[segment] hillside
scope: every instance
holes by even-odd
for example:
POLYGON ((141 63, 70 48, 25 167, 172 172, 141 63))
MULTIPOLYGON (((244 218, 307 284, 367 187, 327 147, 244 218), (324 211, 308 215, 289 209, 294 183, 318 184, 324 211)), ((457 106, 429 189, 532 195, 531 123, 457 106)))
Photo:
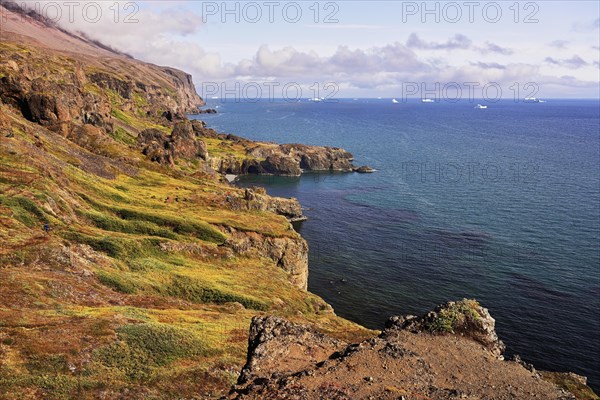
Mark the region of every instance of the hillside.
MULTIPOLYGON (((195 151, 206 144, 188 135, 193 125, 184 116, 203 103, 194 90, 189 75, 170 68, 154 66, 106 50, 36 20, 7 11, 8 22, 2 26, 0 41, 0 242, 0 398, 68 398, 202 398, 227 392, 245 361, 248 329, 252 316, 266 312, 313 324, 344 337, 363 336, 367 330, 335 316, 326 302, 306 292, 307 244, 292 228, 287 218, 301 217, 301 209, 295 200, 274 199, 259 191, 244 191, 228 185, 195 151), (143 132, 158 132, 173 141, 177 134, 182 141, 175 143, 173 164, 163 165, 142 154, 137 135, 143 132), (186 154, 187 145, 192 145, 195 154, 186 154)), ((218 146, 221 140, 215 137, 208 146, 218 146)))
MULTIPOLYGON (((204 104, 194 89, 191 77, 182 71, 141 62, 12 8, 5 10, 0 34, 0 399, 200 399, 224 396, 246 398, 368 398, 386 393, 387 398, 442 398, 458 385, 469 384, 474 393, 495 394, 493 389, 477 393, 478 385, 497 382, 516 387, 522 398, 573 398, 519 363, 500 360, 491 316, 477 304, 438 312, 432 320, 394 319, 382 335, 336 316, 329 304, 307 291, 309 246, 290 224, 304 217, 296 199, 273 198, 260 189, 240 189, 228 184, 223 174, 260 173, 298 175, 307 170, 355 171, 352 155, 343 149, 255 142, 212 130, 200 121, 189 121, 185 116, 204 104), (400 343, 416 341, 410 351, 421 354, 436 372, 438 381, 420 369, 405 365, 400 343), (383 359, 405 374, 398 382, 379 363, 383 359), (356 374, 347 373, 354 348, 360 364, 356 374), (447 368, 469 367, 469 373, 454 378, 447 368), (428 384, 440 392, 430 391, 427 397, 420 395, 428 384), (494 339, 483 347, 481 332, 494 339), (382 347, 394 350, 378 358, 382 347), (493 377, 499 368, 504 375, 493 377), (475 322, 458 326, 455 322, 475 322)), ((544 377, 584 393, 577 398, 594 399, 578 376, 551 374, 544 377)))

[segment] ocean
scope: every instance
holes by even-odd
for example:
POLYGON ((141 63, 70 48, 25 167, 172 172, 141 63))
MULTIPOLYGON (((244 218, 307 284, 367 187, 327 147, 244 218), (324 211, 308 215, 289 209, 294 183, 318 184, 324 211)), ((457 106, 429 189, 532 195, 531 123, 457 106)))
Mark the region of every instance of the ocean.
POLYGON ((540 369, 575 372, 587 376, 593 389, 600 391, 600 120, 599 100, 549 100, 544 103, 518 103, 508 100, 488 104, 488 109, 476 109, 473 102, 445 103, 400 102, 394 105, 390 99, 341 99, 336 103, 261 101, 256 103, 208 101, 207 107, 218 107, 219 114, 196 116, 215 129, 257 140, 343 147, 354 154, 356 165, 369 165, 378 171, 372 174, 342 173, 308 173, 299 178, 256 176, 242 178, 240 186, 264 185, 271 195, 299 198, 308 219, 297 228, 310 245, 309 290, 326 299, 339 315, 374 329, 381 329, 388 316, 404 314, 420 315, 444 301, 476 297, 496 319, 498 335, 508 344, 507 355, 517 354, 540 369))

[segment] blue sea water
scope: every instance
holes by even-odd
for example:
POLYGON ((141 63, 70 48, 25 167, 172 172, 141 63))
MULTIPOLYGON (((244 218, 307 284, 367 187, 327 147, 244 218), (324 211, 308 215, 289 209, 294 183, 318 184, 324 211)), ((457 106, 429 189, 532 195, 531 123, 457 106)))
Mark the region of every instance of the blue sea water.
POLYGON ((475 109, 473 103, 392 103, 390 99, 343 99, 336 103, 287 102, 219 103, 219 114, 198 116, 215 129, 257 140, 343 147, 354 154, 356 165, 368 164, 378 170, 373 174, 313 173, 297 178, 271 177, 247 177, 241 185, 263 185, 273 195, 299 198, 309 219, 298 228, 310 245, 309 289, 333 305, 337 314, 373 328, 381 328, 388 315, 421 314, 450 299, 477 298, 496 317, 498 334, 508 345, 508 354, 518 354, 541 369, 573 371, 586 376, 596 391, 600 390, 600 111, 598 100, 550 100, 545 103, 516 103, 508 100, 490 104, 488 109, 475 109))

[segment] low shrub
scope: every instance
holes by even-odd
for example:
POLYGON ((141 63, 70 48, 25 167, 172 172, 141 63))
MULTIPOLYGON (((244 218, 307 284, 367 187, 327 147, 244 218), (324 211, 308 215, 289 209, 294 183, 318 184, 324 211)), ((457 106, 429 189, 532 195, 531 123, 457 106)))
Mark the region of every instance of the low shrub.
POLYGON ((121 276, 103 271, 98 271, 96 275, 99 281, 106 286, 111 288, 116 291, 127 294, 134 294, 136 291, 135 285, 127 280, 121 276))
POLYGON ((32 200, 26 197, 18 196, 12 196, 0 195, 0 204, 11 209, 13 212, 16 219, 28 227, 32 228, 36 225, 47 223, 47 217, 44 211, 32 200))
POLYGON ((477 310, 479 306, 478 301, 464 299, 453 304, 451 307, 440 310, 436 318, 431 321, 429 321, 425 327, 428 332, 435 333, 455 333, 480 320, 482 320, 477 310))
POLYGON ((94 360, 107 367, 118 369, 128 379, 136 381, 144 381, 150 378, 154 369, 168 364, 178 359, 206 355, 210 353, 205 343, 193 331, 160 323, 145 323, 141 324, 131 324, 122 326, 116 330, 119 340, 99 349, 94 352, 94 360))
POLYGON ((169 229, 161 227, 152 222, 140 220, 123 220, 108 214, 92 212, 82 212, 81 214, 91 221, 98 228, 109 231, 135 234, 139 234, 162 237, 172 239, 177 239, 177 235, 169 229))
POLYGON ((139 240, 129 239, 118 237, 113 237, 103 236, 97 237, 88 235, 74 231, 66 231, 61 233, 62 237, 68 240, 88 245, 97 251, 103 252, 109 256, 118 259, 125 260, 139 257, 150 256, 158 253, 159 240, 151 238, 147 238, 139 240))
POLYGON ((257 300, 231 293, 227 293, 217 289, 208 287, 202 283, 185 276, 178 275, 174 277, 167 289, 167 293, 172 296, 181 298, 194 303, 210 303, 221 304, 229 302, 237 302, 243 305, 247 308, 257 310, 265 310, 268 308, 266 304, 257 300))

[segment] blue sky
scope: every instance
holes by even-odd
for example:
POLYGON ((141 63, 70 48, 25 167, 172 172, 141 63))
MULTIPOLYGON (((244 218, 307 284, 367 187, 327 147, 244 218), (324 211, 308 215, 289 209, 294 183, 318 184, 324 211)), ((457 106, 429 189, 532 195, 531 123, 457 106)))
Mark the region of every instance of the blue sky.
POLYGON ((61 22, 70 28, 80 30, 142 60, 180 68, 192 73, 200 92, 206 82, 228 85, 251 82, 297 83, 303 88, 334 81, 339 88, 338 97, 399 97, 408 83, 416 83, 431 88, 455 83, 476 82, 475 95, 481 94, 479 88, 492 83, 502 88, 503 97, 515 96, 514 84, 520 88, 519 96, 525 96, 524 86, 532 81, 538 86, 537 97, 599 97, 600 3, 595 1, 488 1, 426 2, 379 1, 293 2, 284 1, 264 2, 141 1, 134 4, 139 8, 134 17, 139 22, 131 24, 120 21, 135 8, 122 9, 118 23, 113 22, 109 9, 103 19, 93 24, 80 19, 73 23, 61 22), (273 11, 273 22, 269 21, 269 10, 273 11), (224 7, 234 12, 225 15, 224 7), (296 19, 298 9, 303 15, 296 19), (329 24, 324 21, 330 15, 329 24))

